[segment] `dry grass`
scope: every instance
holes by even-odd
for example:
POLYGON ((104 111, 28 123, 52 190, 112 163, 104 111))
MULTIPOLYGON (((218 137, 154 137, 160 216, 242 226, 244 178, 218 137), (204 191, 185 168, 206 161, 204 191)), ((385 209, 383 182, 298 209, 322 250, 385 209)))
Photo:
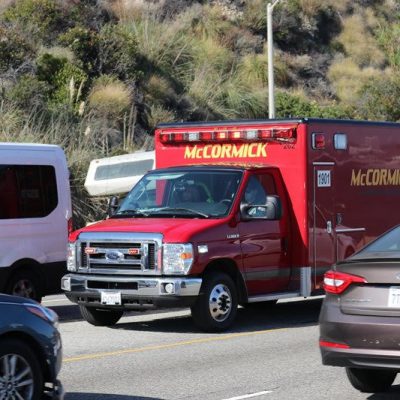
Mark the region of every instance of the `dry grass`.
POLYGON ((140 18, 145 14, 149 12, 153 12, 159 8, 159 6, 153 3, 143 0, 109 0, 105 2, 105 7, 112 11, 113 14, 117 16, 120 21, 125 22, 131 21, 140 18))
POLYGON ((336 91, 337 96, 345 105, 354 105, 359 97, 358 93, 362 86, 372 79, 382 75, 382 71, 371 67, 362 68, 349 57, 333 63, 328 72, 328 77, 336 91))
POLYGON ((101 114, 111 116, 120 116, 130 108, 132 101, 132 94, 129 88, 122 82, 118 81, 106 83, 99 83, 95 84, 90 93, 88 99, 90 108, 101 114))
POLYGON ((382 67, 385 63, 385 55, 380 49, 376 40, 371 33, 371 29, 372 29, 376 20, 373 17, 370 12, 365 12, 365 19, 360 15, 354 15, 349 17, 344 20, 342 33, 339 35, 338 40, 343 46, 347 54, 358 66, 363 67, 373 66, 374 67, 382 67))
POLYGON ((309 17, 316 15, 321 8, 326 8, 326 3, 320 1, 322 0, 299 0, 299 5, 304 14, 309 17))
POLYGON ((71 63, 75 60, 75 56, 73 52, 68 48, 59 46, 55 46, 53 47, 41 47, 38 52, 39 56, 43 54, 49 54, 56 58, 60 58, 61 59, 65 58, 66 59, 71 63))
POLYGON ((160 105, 154 104, 150 106, 150 110, 148 118, 148 121, 150 129, 152 130, 160 123, 172 122, 176 120, 176 116, 174 112, 165 108, 160 105))

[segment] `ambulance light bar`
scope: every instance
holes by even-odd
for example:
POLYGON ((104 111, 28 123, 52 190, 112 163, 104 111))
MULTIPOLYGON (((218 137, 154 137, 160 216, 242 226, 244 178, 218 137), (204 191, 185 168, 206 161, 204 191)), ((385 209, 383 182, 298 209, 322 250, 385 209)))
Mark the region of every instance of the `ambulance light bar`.
POLYGON ((230 141, 238 141, 261 140, 275 141, 294 142, 295 140, 295 130, 292 128, 271 128, 273 129, 249 130, 240 130, 218 131, 185 132, 167 133, 160 133, 160 141, 165 144, 193 142, 207 142, 230 141))

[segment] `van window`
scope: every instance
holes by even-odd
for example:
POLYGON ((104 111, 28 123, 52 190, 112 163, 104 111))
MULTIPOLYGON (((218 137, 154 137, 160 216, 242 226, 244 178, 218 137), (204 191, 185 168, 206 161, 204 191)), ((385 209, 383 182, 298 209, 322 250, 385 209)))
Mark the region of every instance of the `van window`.
POLYGON ((47 216, 56 208, 58 201, 57 188, 55 170, 53 166, 23 165, 0 165, 0 219, 38 218, 47 216))
POLYGON ((97 181, 102 180, 122 178, 136 176, 142 176, 147 172, 152 169, 154 161, 151 159, 147 160, 144 160, 128 162, 124 162, 116 164, 102 165, 97 168, 94 179, 97 181))

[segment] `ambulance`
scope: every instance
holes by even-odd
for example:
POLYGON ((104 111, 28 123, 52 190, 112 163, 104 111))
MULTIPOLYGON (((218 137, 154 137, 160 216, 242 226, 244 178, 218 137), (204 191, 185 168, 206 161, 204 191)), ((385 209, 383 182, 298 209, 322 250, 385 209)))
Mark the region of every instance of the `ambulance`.
POLYGON ((312 119, 295 119, 177 123, 159 125, 155 135, 156 168, 144 175, 119 205, 114 201, 113 213, 105 220, 73 232, 69 237, 67 268, 70 272, 62 278, 62 288, 69 299, 79 305, 83 318, 93 325, 114 325, 126 310, 160 307, 190 307, 193 320, 200 329, 213 332, 227 330, 234 322, 238 307, 259 303, 270 305, 281 299, 319 295, 323 293, 323 274, 335 263, 345 258, 398 222, 397 218, 400 193, 400 124, 379 122, 312 119))

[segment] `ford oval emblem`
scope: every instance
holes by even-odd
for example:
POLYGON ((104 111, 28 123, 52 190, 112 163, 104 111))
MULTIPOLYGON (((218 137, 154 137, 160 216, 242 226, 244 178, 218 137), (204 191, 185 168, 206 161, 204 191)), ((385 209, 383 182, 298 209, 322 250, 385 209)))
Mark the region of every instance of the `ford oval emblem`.
POLYGON ((106 251, 105 256, 106 260, 113 261, 120 261, 124 260, 124 255, 122 252, 113 250, 111 251, 106 251))

